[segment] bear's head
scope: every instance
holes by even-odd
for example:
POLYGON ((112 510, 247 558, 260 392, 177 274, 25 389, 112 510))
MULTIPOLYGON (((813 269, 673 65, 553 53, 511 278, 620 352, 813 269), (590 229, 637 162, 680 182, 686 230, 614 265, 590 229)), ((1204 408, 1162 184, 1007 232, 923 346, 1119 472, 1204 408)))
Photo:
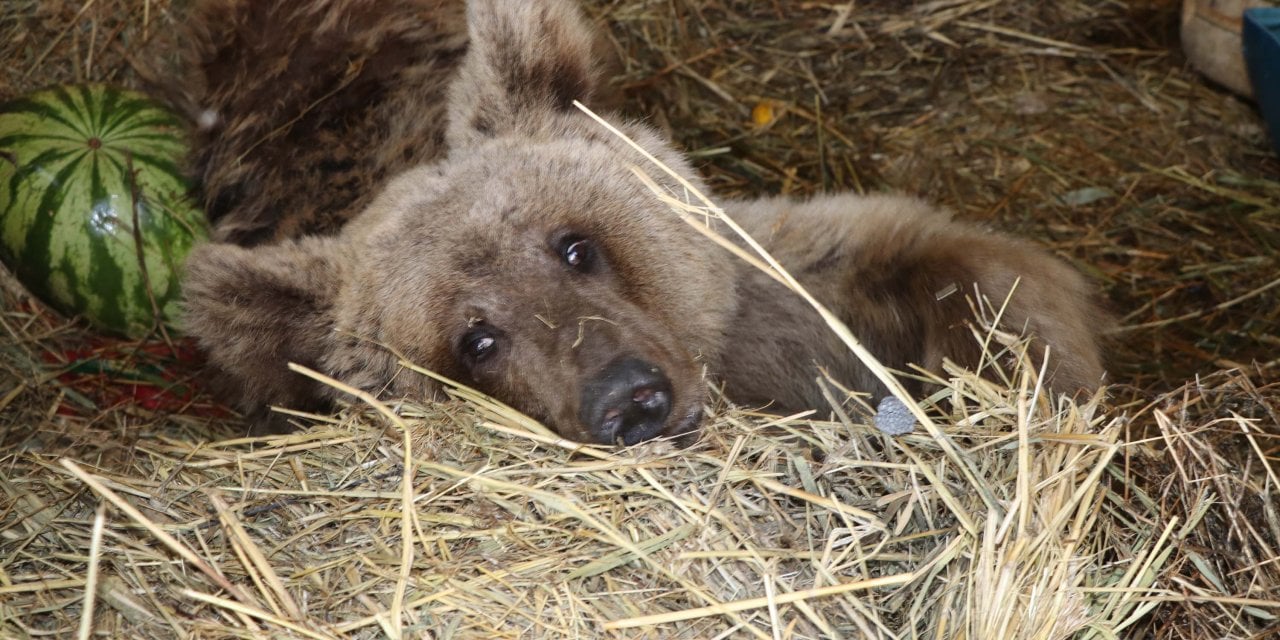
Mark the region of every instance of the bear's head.
MULTIPOLYGON (((566 437, 585 442, 627 443, 694 430, 700 421, 706 388, 703 371, 717 367, 726 325, 736 310, 732 257, 679 218, 631 170, 645 161, 638 153, 573 106, 589 99, 600 81, 592 59, 591 32, 566 0, 473 0, 468 7, 470 47, 450 91, 447 159, 402 173, 336 237, 310 237, 252 249, 216 243, 197 250, 188 262, 186 327, 199 340, 255 422, 280 424, 267 405, 314 409, 333 401, 338 392, 287 370, 287 362, 297 362, 364 389, 390 397, 430 397, 436 389, 427 377, 400 369, 401 358, 473 386, 542 421, 566 437)), ((682 156, 650 128, 624 123, 625 133, 692 183, 702 186, 682 156)), ((683 193, 676 181, 657 181, 677 197, 683 193)))

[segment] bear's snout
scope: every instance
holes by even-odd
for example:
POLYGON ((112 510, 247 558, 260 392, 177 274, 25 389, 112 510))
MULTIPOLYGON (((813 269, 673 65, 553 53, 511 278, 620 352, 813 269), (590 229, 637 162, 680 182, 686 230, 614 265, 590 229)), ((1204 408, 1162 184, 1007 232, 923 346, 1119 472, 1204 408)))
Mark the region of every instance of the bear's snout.
POLYGON ((591 380, 584 385, 581 394, 579 418, 590 435, 598 442, 612 444, 620 442, 626 445, 631 445, 656 437, 662 433, 673 406, 673 388, 670 380, 659 366, 634 357, 620 357, 610 362, 591 380))

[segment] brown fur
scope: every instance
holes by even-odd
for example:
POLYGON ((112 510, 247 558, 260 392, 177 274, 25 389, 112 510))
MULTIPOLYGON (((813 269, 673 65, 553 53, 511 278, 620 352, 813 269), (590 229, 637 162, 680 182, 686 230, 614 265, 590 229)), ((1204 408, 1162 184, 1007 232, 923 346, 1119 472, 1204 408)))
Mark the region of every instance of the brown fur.
MULTIPOLYGON (((824 404, 813 382, 820 364, 853 388, 884 392, 800 299, 736 260, 678 219, 630 173, 639 156, 576 110, 572 101, 591 99, 601 87, 592 34, 568 0, 474 0, 468 4, 469 47, 457 72, 429 73, 433 63, 448 67, 458 49, 436 45, 457 40, 446 32, 452 3, 336 0, 239 5, 220 0, 204 16, 206 33, 219 33, 220 14, 236 26, 230 39, 204 38, 201 51, 221 51, 201 68, 218 100, 222 134, 196 153, 212 200, 232 204, 214 212, 219 238, 233 242, 203 246, 189 258, 186 323, 257 423, 272 425, 268 403, 313 409, 334 400, 336 392, 286 371, 292 360, 389 398, 432 396, 434 385, 399 368, 400 356, 481 388, 579 441, 631 441, 692 430, 701 419, 706 370, 723 381, 731 399, 795 410, 824 404), (281 37, 280 60, 254 46, 283 14, 287 33, 316 18, 345 27, 332 52, 377 57, 375 42, 409 42, 402 67, 381 68, 374 89, 348 100, 342 65, 320 65, 304 74, 310 95, 281 110, 269 103, 268 69, 293 68, 300 41, 281 37), (324 132, 334 133, 356 179, 351 186, 325 184, 318 160, 330 152, 324 132), (621 430, 618 414, 653 403, 656 396, 669 404, 621 430), (327 226, 311 220, 347 221, 336 237, 296 237, 327 226), (327 115, 297 132, 317 111, 296 108, 337 97, 327 115), (388 27, 417 9, 417 27, 388 27), (321 124, 355 122, 350 131, 321 124), (442 103, 442 77, 452 82, 442 103), (252 168, 228 159, 254 158, 252 168), (447 130, 437 115, 447 108, 447 130)), ((735 203, 728 208, 891 366, 938 367, 944 357, 977 364, 965 292, 1002 300, 1020 279, 1003 323, 1052 346, 1053 387, 1064 392, 1097 385, 1102 375, 1095 335, 1098 315, 1080 276, 1039 248, 958 223, 914 199, 835 196, 802 203, 778 199, 735 203), (960 292, 937 300, 951 286, 960 292)), ((682 156, 648 127, 624 123, 625 132, 696 185, 700 182, 682 156)))
POLYGON ((302 2, 251 0, 205 0, 194 9, 188 36, 178 42, 188 46, 184 106, 199 124, 192 165, 202 190, 201 199, 220 240, 248 245, 319 233, 332 233, 365 207, 384 180, 403 169, 438 158, 444 150, 445 91, 467 46, 462 8, 458 0, 309 0, 302 2))
MULTIPOLYGON (((828 306, 887 367, 906 371, 911 363, 938 372, 944 359, 976 367, 983 354, 973 334, 971 300, 980 295, 999 308, 1009 299, 1000 321, 1004 328, 1038 337, 1031 352, 1039 364, 1046 344, 1053 349, 1048 374, 1050 386, 1061 391, 1097 388, 1102 378, 1102 366, 1095 332, 1105 323, 1105 316, 1091 301, 1090 288, 1076 271, 1032 244, 951 220, 949 215, 921 201, 903 196, 823 196, 804 203, 780 198, 727 204, 727 211, 821 302, 828 306)), ((844 385, 883 396, 888 390, 854 357, 814 311, 763 273, 744 264, 739 270, 740 305, 728 341, 735 347, 724 354, 726 389, 736 401, 790 411, 820 406, 825 402, 814 380, 819 363, 844 385)))

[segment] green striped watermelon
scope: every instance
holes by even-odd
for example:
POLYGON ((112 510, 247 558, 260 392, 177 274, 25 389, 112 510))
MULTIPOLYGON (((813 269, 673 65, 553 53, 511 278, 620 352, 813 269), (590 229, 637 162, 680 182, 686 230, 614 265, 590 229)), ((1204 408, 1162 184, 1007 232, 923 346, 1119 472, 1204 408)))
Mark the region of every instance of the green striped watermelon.
POLYGON ((100 85, 49 88, 0 106, 0 255, 29 290, 62 313, 82 315, 101 329, 137 338, 153 330, 159 321, 169 324, 178 316, 179 278, 185 257, 193 244, 208 237, 205 217, 189 198, 189 186, 178 167, 186 149, 186 129, 179 119, 141 94, 100 85))

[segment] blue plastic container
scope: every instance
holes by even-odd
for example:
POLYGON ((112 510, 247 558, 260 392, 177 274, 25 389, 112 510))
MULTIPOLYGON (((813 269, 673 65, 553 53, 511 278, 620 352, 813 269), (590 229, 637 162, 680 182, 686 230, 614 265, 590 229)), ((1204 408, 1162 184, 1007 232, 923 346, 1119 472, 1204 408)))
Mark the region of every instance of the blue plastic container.
POLYGON ((1253 8, 1244 11, 1242 35, 1244 54, 1249 74, 1259 108, 1268 126, 1273 147, 1280 155, 1280 8, 1253 8))

